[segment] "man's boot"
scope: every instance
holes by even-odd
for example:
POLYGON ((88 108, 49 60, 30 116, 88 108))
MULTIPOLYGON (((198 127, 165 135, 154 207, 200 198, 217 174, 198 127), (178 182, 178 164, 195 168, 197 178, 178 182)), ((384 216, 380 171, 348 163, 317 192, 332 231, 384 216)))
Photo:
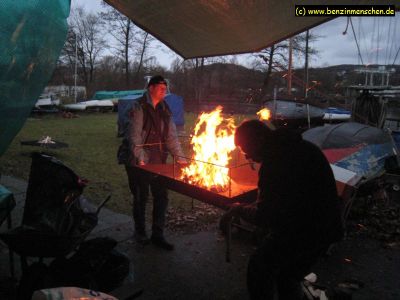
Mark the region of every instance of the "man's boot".
POLYGON ((174 245, 170 243, 166 240, 164 236, 151 235, 151 241, 155 246, 165 250, 171 251, 174 250, 174 245))

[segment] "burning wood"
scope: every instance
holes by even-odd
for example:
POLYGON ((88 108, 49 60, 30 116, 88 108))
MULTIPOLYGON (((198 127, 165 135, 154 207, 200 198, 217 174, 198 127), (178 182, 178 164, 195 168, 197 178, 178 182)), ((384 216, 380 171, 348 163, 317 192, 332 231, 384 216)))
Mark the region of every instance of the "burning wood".
POLYGON ((249 203, 255 201, 257 193, 258 168, 252 168, 248 162, 239 163, 240 157, 238 156, 236 163, 232 163, 232 155, 235 148, 234 139, 235 126, 233 118, 224 118, 221 113, 223 108, 219 105, 215 110, 209 113, 202 113, 198 119, 191 142, 194 152, 191 158, 191 163, 186 167, 182 167, 178 164, 149 164, 142 166, 137 166, 138 171, 146 176, 152 176, 157 175, 164 181, 169 189, 224 209, 228 208, 235 202, 249 203))
POLYGON ((182 170, 182 180, 190 184, 199 186, 210 190, 219 192, 227 189, 230 182, 228 163, 231 159, 231 152, 235 149, 234 138, 235 125, 233 118, 225 118, 221 115, 222 107, 218 106, 215 110, 209 113, 202 113, 199 118, 194 130, 194 134, 191 141, 194 153, 190 165, 182 170))

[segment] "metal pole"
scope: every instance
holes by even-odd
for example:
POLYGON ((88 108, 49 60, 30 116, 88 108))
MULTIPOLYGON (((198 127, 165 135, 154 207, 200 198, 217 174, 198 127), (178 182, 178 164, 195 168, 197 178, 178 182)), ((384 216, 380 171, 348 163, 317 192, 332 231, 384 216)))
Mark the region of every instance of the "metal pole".
POLYGON ((174 154, 173 157, 173 162, 172 166, 173 170, 173 179, 175 179, 175 169, 176 159, 174 154))
POLYGON ((292 87, 292 49, 293 47, 292 42, 292 38, 290 38, 289 41, 289 55, 288 72, 288 85, 287 87, 288 91, 288 95, 290 96, 293 94, 291 93, 292 87))
POLYGON ((229 167, 228 171, 229 175, 228 173, 229 179, 229 197, 231 197, 231 168, 229 167))
POLYGON ((232 236, 231 236, 232 218, 227 222, 226 231, 226 262, 231 262, 231 250, 230 252, 231 240, 232 236))
POLYGON ((77 35, 75 32, 75 62, 74 79, 74 101, 76 104, 77 100, 77 69, 77 35))
POLYGON ((309 30, 307 30, 306 35, 306 40, 305 57, 305 72, 304 77, 305 85, 304 94, 304 98, 307 99, 308 95, 308 59, 309 46, 308 48, 309 40, 309 30))
POLYGON ((277 116, 277 86, 274 86, 274 94, 273 99, 274 103, 273 108, 273 120, 276 120, 277 116))

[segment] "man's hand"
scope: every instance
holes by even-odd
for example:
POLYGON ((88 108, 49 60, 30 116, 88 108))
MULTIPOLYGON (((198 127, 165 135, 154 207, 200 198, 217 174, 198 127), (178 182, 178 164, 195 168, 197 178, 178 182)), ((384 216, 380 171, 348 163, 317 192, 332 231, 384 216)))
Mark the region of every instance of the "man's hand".
POLYGON ((145 162, 143 161, 139 161, 138 165, 140 166, 144 166, 145 164, 145 162))

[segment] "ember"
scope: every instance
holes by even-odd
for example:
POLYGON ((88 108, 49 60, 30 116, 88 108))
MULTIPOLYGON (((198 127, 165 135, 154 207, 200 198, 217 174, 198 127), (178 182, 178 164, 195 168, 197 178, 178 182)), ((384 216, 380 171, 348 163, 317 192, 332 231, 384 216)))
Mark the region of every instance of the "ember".
POLYGON ((260 120, 269 120, 271 118, 271 114, 269 109, 265 108, 261 109, 261 110, 257 112, 257 114, 260 120))
POLYGON ((233 118, 224 118, 221 114, 222 110, 222 106, 218 106, 215 110, 209 113, 202 113, 199 118, 194 130, 194 134, 191 140, 193 147, 194 154, 190 165, 182 170, 182 174, 181 179, 188 183, 206 188, 210 190, 219 192, 227 189, 229 184, 229 173, 228 164, 231 158, 231 152, 235 149, 234 138, 235 125, 233 118))

